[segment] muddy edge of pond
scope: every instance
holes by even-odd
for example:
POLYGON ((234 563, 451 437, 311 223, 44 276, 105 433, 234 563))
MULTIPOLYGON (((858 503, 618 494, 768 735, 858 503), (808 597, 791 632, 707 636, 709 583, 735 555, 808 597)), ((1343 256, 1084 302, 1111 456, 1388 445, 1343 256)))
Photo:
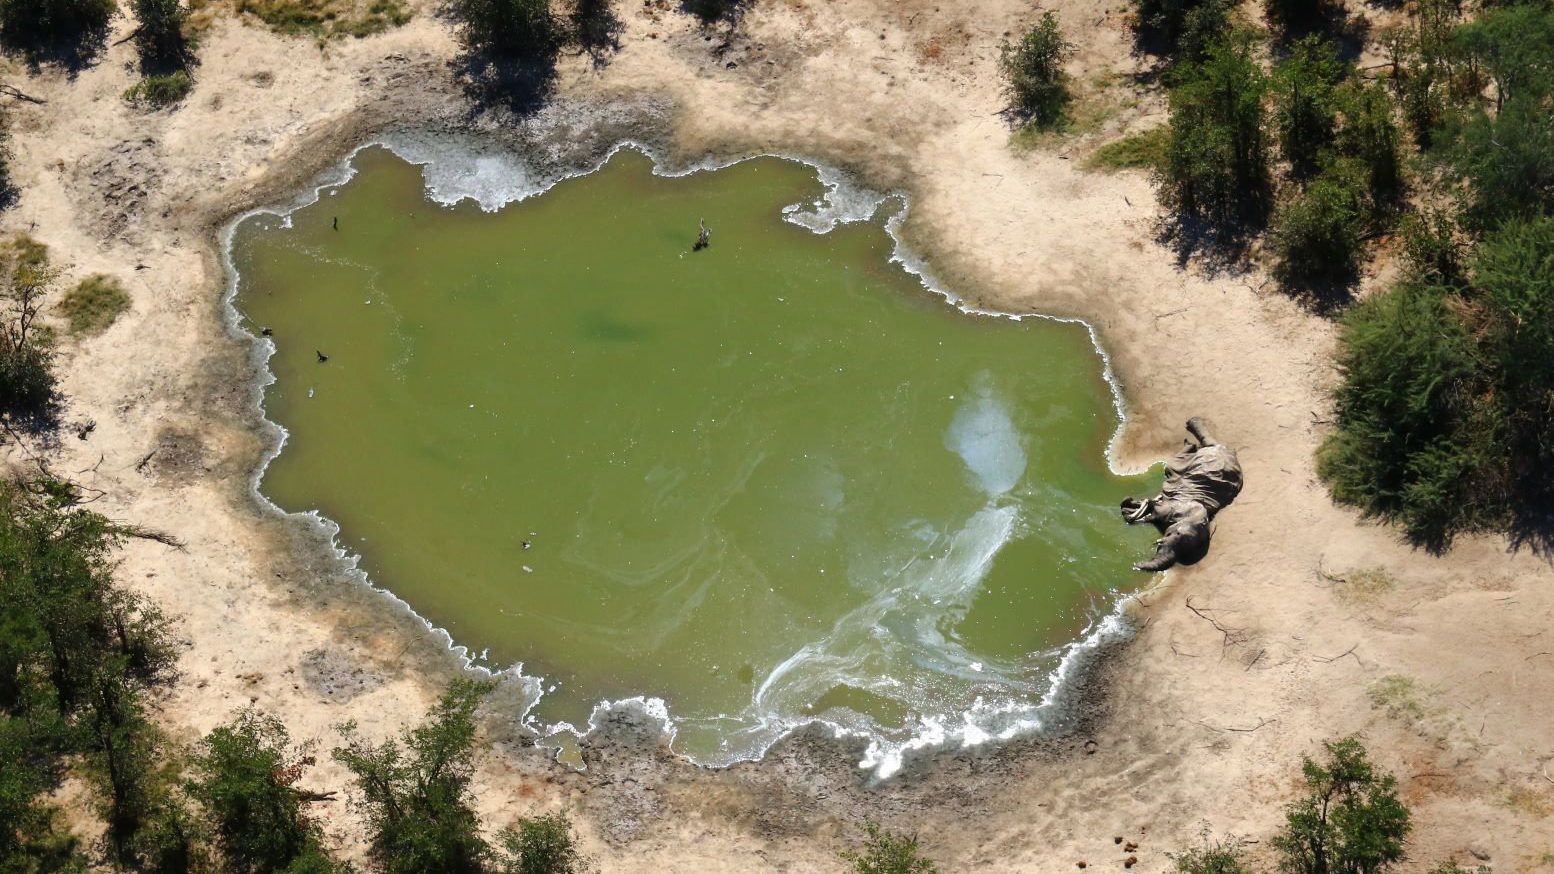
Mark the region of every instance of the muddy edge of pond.
MULTIPOLYGON (((670 798, 712 784, 760 799, 748 813, 756 832, 769 838, 808 833, 828 819, 889 818, 892 812, 951 802, 967 817, 998 792, 983 791, 1029 763, 1095 752, 1090 734, 1110 714, 1109 681, 1125 642, 1104 645, 1068 680, 1071 717, 1051 734, 988 744, 969 750, 944 749, 910 755, 902 772, 880 783, 858 768, 865 741, 836 738, 819 725, 799 730, 777 743, 761 760, 712 771, 670 754, 657 724, 627 709, 612 711, 583 747, 588 768, 580 773, 553 761, 553 752, 532 746, 533 739, 501 711, 499 691, 486 723, 494 752, 520 773, 573 790, 606 842, 628 842, 670 798)), ((269 587, 296 608, 327 616, 340 643, 354 642, 360 664, 308 654, 324 668, 308 678, 326 695, 378 677, 412 671, 429 696, 464 667, 443 633, 432 630, 395 598, 366 586, 351 564, 337 555, 327 531, 307 517, 278 517, 252 491, 253 474, 273 450, 279 433, 261 414, 264 350, 258 338, 228 330, 230 341, 211 353, 191 406, 217 413, 246 436, 219 478, 240 511, 252 518, 263 542, 269 587)), ((491 116, 470 116, 443 76, 427 70, 428 91, 390 94, 311 135, 238 191, 214 192, 185 212, 205 245, 211 274, 222 278, 213 315, 226 324, 226 271, 221 251, 224 232, 236 218, 254 209, 286 204, 311 190, 359 146, 395 129, 477 136, 522 154, 546 175, 590 168, 622 141, 639 142, 663 156, 670 167, 743 157, 735 145, 680 154, 669 139, 678 109, 666 101, 641 99, 602 103, 557 100, 521 123, 491 116)), ((901 185, 892 170, 872 174, 868 166, 843 161, 837 165, 879 189, 901 185)), ((389 60, 383 64, 403 73, 402 65, 389 60)))

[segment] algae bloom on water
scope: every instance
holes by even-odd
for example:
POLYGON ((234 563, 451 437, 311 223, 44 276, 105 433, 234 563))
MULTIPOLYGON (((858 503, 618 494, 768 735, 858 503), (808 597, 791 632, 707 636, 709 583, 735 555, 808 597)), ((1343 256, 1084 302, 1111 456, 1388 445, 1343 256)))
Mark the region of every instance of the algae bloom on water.
POLYGON ((597 704, 640 697, 664 702, 680 753, 713 765, 756 756, 789 728, 817 718, 874 739, 883 756, 916 738, 943 733, 973 741, 1036 721, 1062 648, 1109 610, 1146 535, 1117 523, 1116 500, 1146 486, 1108 473, 1104 445, 1118 422, 1100 359, 1082 325, 965 315, 890 260, 893 244, 880 219, 839 225, 822 234, 814 205, 825 191, 813 167, 771 157, 674 178, 655 175, 647 157, 623 150, 598 170, 499 209, 429 200, 424 170, 379 147, 354 156, 355 177, 284 217, 262 213, 240 222, 232 240, 238 308, 251 329, 270 328, 275 346, 264 409, 288 437, 262 478, 261 491, 285 511, 320 511, 372 580, 494 666, 521 665, 540 697, 527 716, 543 732, 561 722, 585 727, 597 704), (692 253, 701 217, 716 233, 709 249, 692 253))

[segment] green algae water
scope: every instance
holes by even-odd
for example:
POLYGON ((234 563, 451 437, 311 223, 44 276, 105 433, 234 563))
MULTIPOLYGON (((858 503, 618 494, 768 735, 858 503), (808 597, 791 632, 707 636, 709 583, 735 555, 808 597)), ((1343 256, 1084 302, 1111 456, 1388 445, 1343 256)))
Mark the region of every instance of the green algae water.
POLYGON ((585 727, 599 705, 630 700, 668 718, 678 752, 710 765, 756 756, 791 727, 816 719, 874 740, 870 763, 888 772, 902 749, 935 742, 975 742, 1040 725, 1063 650, 1104 619, 1150 536, 1118 521, 1117 500, 1150 486, 1109 473, 1104 449, 1118 422, 1102 362, 1083 325, 963 314, 892 261, 893 242, 880 220, 850 222, 816 234, 791 207, 825 199, 815 168, 771 157, 679 177, 654 176, 649 158, 622 150, 598 170, 494 211, 429 201, 426 170, 374 146, 353 157, 354 177, 287 215, 255 214, 234 229, 235 304, 249 329, 274 336, 264 410, 288 434, 259 487, 283 511, 321 513, 370 578, 494 668, 520 665, 538 700, 525 716, 543 733, 559 725, 585 727), (714 232, 709 250, 691 252, 701 217, 714 232))

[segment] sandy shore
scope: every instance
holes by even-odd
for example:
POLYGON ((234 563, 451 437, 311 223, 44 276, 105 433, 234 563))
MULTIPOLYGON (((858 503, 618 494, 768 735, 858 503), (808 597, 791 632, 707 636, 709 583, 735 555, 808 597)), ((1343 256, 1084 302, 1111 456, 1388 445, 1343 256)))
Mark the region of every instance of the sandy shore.
MULTIPOLYGON (((708 773, 664 755, 643 726, 610 724, 582 774, 556 766, 495 721, 476 787, 488 825, 561 806, 573 810, 606 871, 831 871, 861 817, 916 831, 946 871, 1058 871, 1122 866, 1113 835, 1140 841, 1140 871, 1159 871, 1202 824, 1266 838, 1296 785, 1299 757, 1328 737, 1362 731, 1381 762, 1397 774, 1417 819, 1410 871, 1450 856, 1515 872, 1554 866, 1554 570, 1492 538, 1464 541, 1445 559, 1422 554, 1330 503, 1314 474, 1312 452, 1323 434, 1334 327, 1269 291, 1256 274, 1203 276, 1156 242, 1153 192, 1141 174, 1089 174, 1079 160, 1106 137, 1160 121, 1159 95, 1132 86, 1131 36, 1119 12, 1091 0, 1053 6, 1080 49, 1070 68, 1100 119, 1091 129, 1029 149, 1012 147, 994 66, 998 41, 1034 17, 1026 2, 938 3, 921 0, 763 0, 733 34, 700 32, 685 16, 623 2, 625 48, 603 66, 566 58, 552 103, 528 123, 472 110, 451 72, 457 50, 444 26, 425 13, 397 32, 324 47, 219 19, 202 38, 197 88, 177 111, 147 114, 124 104, 132 49, 122 44, 80 74, 13 72, 11 80, 47 103, 12 105, 14 173, 22 195, 0 227, 33 232, 73 276, 106 271, 126 281, 134 307, 105 334, 65 348, 62 361, 71 419, 96 421, 89 440, 66 434, 56 467, 107 493, 98 510, 175 534, 188 551, 133 544, 122 574, 179 618, 182 680, 159 702, 168 727, 189 740, 252 702, 328 748, 334 724, 354 718, 368 735, 390 734, 420 712, 456 665, 440 641, 351 577, 304 527, 264 514, 250 493, 251 474, 273 438, 255 415, 253 345, 225 328, 217 230, 242 210, 283 199, 374 132, 403 124, 489 131, 561 163, 629 136, 657 143, 678 159, 771 150, 812 156, 914 197, 906 235, 956 291, 987 307, 1083 317, 1097 327, 1123 386, 1130 418, 1119 452, 1132 465, 1172 452, 1188 415, 1206 415, 1240 452, 1249 480, 1241 499, 1220 518, 1212 557, 1138 599, 1136 640, 1111 652, 1085 689, 1085 717, 1063 738, 932 757, 880 786, 854 768, 858 751, 808 735, 788 739, 762 762, 708 773)), ((359 836, 347 804, 322 806, 331 835, 351 849, 359 836)), ((341 789, 345 775, 325 759, 310 782, 341 789)))

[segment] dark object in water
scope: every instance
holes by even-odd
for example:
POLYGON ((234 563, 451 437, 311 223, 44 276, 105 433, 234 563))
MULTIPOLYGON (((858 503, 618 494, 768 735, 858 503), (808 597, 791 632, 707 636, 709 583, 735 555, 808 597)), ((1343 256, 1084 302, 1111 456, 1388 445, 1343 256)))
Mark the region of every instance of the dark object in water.
POLYGON ((704 219, 699 219, 699 232, 698 237, 693 247, 693 251, 700 251, 709 247, 711 234, 710 230, 707 226, 704 219))
POLYGON ((317 359, 319 363, 324 363, 329 360, 329 356, 321 352, 322 351, 315 350, 316 352, 317 359))
POLYGON ((1165 570, 1177 564, 1191 565, 1202 559, 1208 551, 1211 536, 1210 523, 1216 514, 1235 499, 1243 485, 1242 472, 1235 451, 1218 443, 1207 432, 1203 420, 1194 416, 1185 426, 1196 442, 1186 441, 1183 451, 1168 461, 1161 495, 1148 499, 1126 498, 1121 503, 1122 517, 1130 524, 1153 523, 1163 536, 1155 542, 1156 552, 1152 558, 1135 564, 1134 570, 1153 572, 1165 570))
POLYGON ((333 230, 338 231, 338 217, 332 217, 332 226, 333 230))
POLYGON ((269 327, 261 327, 261 336, 268 337, 273 336, 273 329, 269 327))

